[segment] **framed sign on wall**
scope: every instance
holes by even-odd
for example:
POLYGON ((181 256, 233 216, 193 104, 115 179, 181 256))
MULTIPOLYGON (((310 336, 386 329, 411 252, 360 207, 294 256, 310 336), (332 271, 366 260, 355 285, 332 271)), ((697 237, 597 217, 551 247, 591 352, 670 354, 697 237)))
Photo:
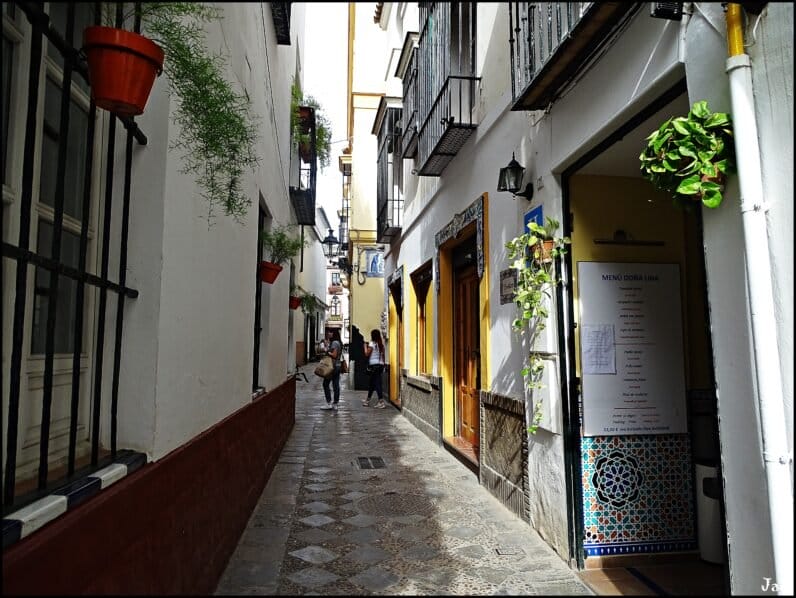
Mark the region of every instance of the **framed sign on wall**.
POLYGON ((681 315, 680 274, 678 264, 578 262, 580 350, 583 412, 583 436, 643 434, 674 434, 687 432, 683 337, 681 315))

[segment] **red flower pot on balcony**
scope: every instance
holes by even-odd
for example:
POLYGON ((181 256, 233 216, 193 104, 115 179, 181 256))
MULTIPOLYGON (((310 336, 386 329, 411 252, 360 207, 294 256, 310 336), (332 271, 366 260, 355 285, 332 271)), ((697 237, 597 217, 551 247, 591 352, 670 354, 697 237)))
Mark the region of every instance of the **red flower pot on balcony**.
POLYGON ((259 270, 261 281, 270 284, 274 282, 278 275, 283 270, 282 266, 266 261, 261 261, 259 270))
POLYGON ((147 38, 134 32, 104 26, 91 26, 84 29, 83 48, 87 58, 92 97, 97 106, 121 116, 133 116, 141 114, 145 107, 156 77, 161 74, 164 57, 164 52, 159 46, 147 38))
POLYGON ((289 301, 289 306, 291 310, 295 310, 296 309, 300 306, 301 302, 301 297, 294 296, 290 296, 289 301))

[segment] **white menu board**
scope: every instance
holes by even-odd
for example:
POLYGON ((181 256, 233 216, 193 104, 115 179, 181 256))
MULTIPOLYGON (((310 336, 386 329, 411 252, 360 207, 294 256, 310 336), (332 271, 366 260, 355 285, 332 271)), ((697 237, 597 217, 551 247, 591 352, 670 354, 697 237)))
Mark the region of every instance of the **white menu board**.
POLYGON ((578 262, 583 429, 583 436, 686 433, 687 429, 679 264, 578 262))

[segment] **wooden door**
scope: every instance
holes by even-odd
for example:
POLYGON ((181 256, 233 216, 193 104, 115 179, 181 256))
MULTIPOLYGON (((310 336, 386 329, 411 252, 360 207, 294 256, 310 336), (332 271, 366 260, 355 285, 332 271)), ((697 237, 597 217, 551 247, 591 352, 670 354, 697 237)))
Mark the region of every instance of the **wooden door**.
POLYGON ((479 444, 479 411, 480 357, 479 312, 479 281, 475 266, 469 266, 456 273, 454 300, 454 336, 456 411, 456 424, 457 432, 461 439, 471 444, 476 452, 479 444))

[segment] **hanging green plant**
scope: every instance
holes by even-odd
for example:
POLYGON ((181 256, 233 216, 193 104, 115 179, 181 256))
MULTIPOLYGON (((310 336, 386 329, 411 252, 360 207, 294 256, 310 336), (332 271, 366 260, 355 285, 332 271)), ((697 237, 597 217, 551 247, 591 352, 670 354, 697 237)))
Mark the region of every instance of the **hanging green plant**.
POLYGON ((647 137, 647 145, 639 157, 643 174, 657 188, 672 194, 676 204, 682 207, 691 208, 699 202, 710 208, 717 208, 722 202, 726 175, 735 173, 735 151, 731 119, 727 113, 714 113, 709 110, 707 101, 694 102, 687 115, 668 119, 655 131, 647 137))
MULTIPOLYGON (((164 51, 163 69, 171 84, 171 90, 177 101, 171 117, 181 128, 180 134, 170 148, 184 150, 184 167, 182 172, 194 176, 208 205, 208 221, 212 220, 216 207, 239 222, 247 213, 252 201, 242 188, 242 176, 258 162, 255 149, 258 127, 257 119, 251 113, 249 100, 246 94, 235 90, 225 77, 226 61, 222 55, 211 53, 207 48, 203 24, 222 18, 220 9, 205 3, 181 2, 136 2, 123 20, 128 23, 133 16, 140 16, 144 32, 164 51)), ((103 21, 109 24, 115 20, 116 3, 104 3, 103 21)))
POLYGON ((309 130, 304 125, 301 108, 305 107, 314 108, 316 131, 316 154, 321 170, 330 165, 331 151, 331 138, 332 134, 331 123, 324 113, 321 104, 312 96, 304 96, 298 84, 294 79, 291 89, 291 134, 293 139, 300 147, 309 145, 310 139, 309 130))
POLYGON ((547 217, 543 226, 533 222, 528 223, 528 232, 516 237, 505 244, 512 267, 517 270, 517 283, 514 299, 519 312, 519 317, 513 321, 512 327, 527 339, 529 352, 525 365, 521 371, 525 385, 530 390, 533 402, 532 422, 527 432, 535 435, 542 418, 542 398, 539 393, 544 387, 542 380, 546 361, 534 348, 541 332, 545 330, 548 316, 548 302, 552 296, 552 291, 562 281, 555 274, 555 258, 566 253, 566 246, 571 242, 569 238, 556 236, 560 222, 547 217))
POLYGON ((301 303, 300 303, 302 312, 307 315, 311 315, 317 311, 320 307, 320 303, 318 299, 314 294, 310 293, 303 293, 301 296, 301 303))

